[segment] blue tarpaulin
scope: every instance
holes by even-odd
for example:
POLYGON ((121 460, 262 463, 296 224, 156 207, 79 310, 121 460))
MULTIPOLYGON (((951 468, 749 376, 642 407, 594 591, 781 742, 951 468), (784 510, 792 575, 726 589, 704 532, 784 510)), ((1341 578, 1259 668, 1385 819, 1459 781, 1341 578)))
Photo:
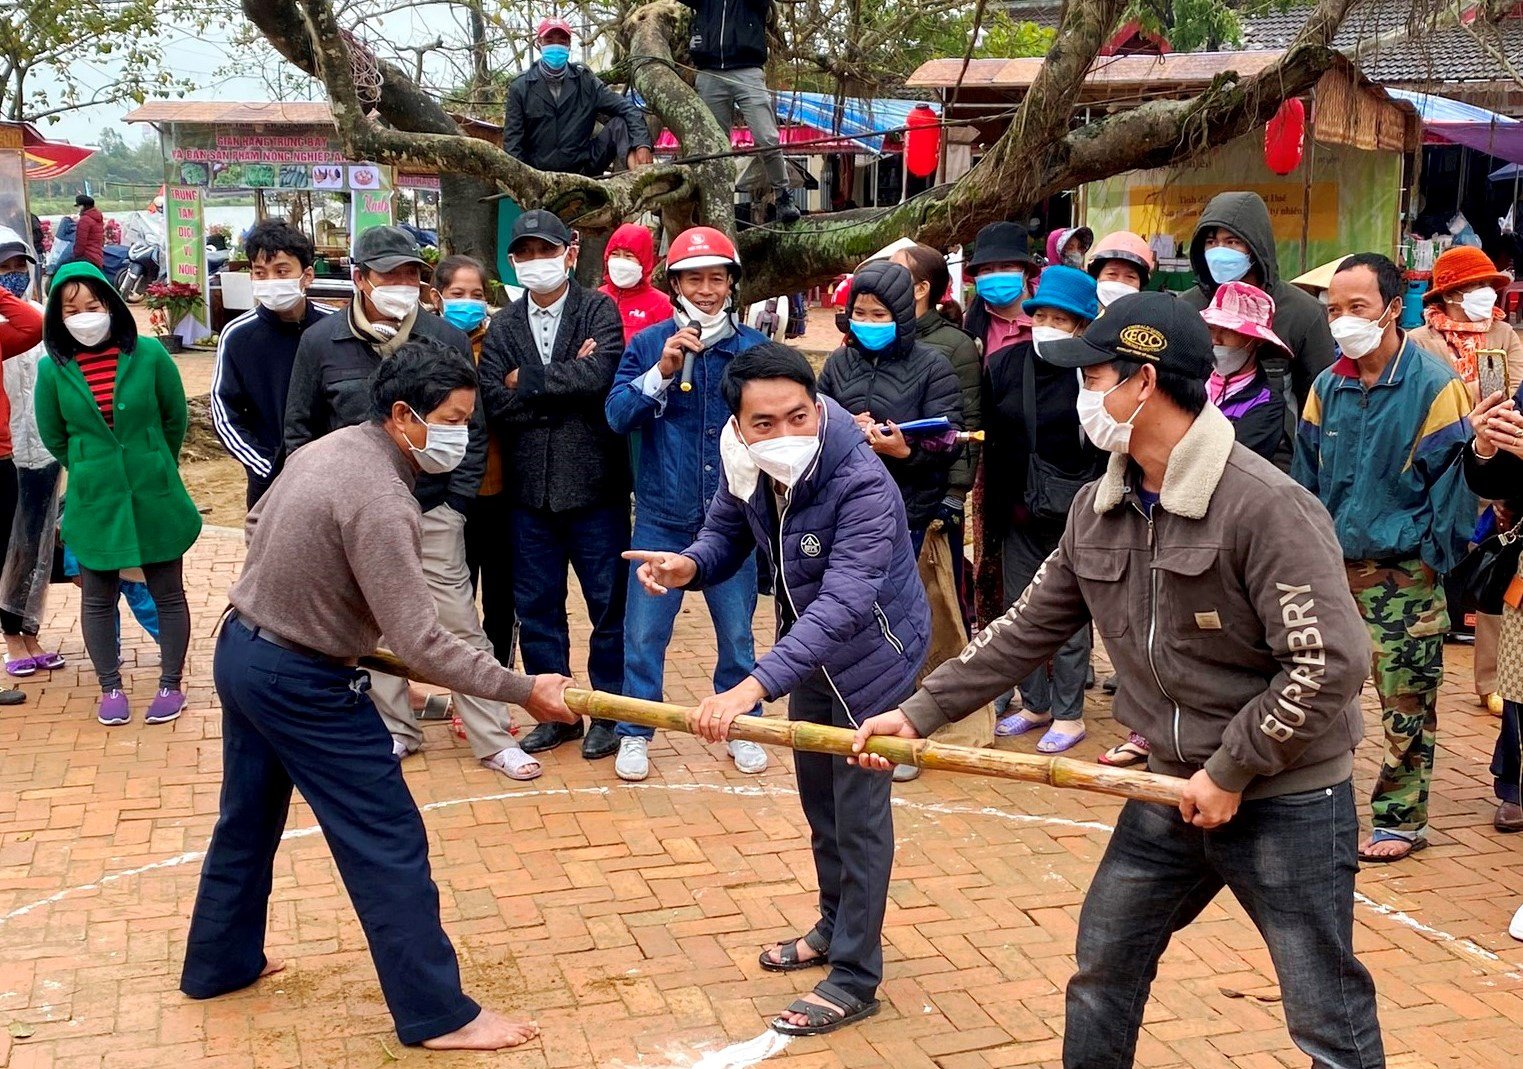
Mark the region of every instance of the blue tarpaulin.
POLYGON ((1516 120, 1480 107, 1437 95, 1408 91, 1387 87, 1382 87, 1390 97, 1413 104, 1425 125, 1457 123, 1488 125, 1496 124, 1501 125, 1514 124, 1516 120))
POLYGON ((793 91, 778 91, 776 111, 779 121, 803 124, 828 133, 838 133, 855 141, 867 152, 878 154, 883 152, 883 135, 874 136, 878 131, 897 130, 907 125, 910 110, 926 101, 885 98, 869 99, 848 97, 840 100, 827 94, 793 91))
MULTIPOLYGON (((899 130, 907 124, 910 111, 919 104, 926 104, 939 114, 937 106, 926 101, 883 98, 868 99, 847 97, 839 100, 831 95, 798 91, 779 91, 775 94, 778 123, 806 126, 818 130, 824 135, 837 135, 856 144, 863 153, 880 155, 884 152, 882 131, 899 130)), ((644 103, 636 93, 635 98, 643 108, 644 103)))
POLYGON ((1523 163, 1523 122, 1470 104, 1431 94, 1409 92, 1383 86, 1385 92, 1393 98, 1411 103, 1419 110, 1425 133, 1441 140, 1471 148, 1513 163, 1523 163))

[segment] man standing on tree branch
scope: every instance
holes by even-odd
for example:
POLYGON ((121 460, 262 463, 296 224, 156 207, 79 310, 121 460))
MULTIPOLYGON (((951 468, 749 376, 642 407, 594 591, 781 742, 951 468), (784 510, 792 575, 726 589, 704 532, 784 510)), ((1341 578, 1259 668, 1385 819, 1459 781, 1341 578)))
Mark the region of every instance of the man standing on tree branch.
POLYGON ((761 153, 776 200, 776 221, 786 225, 798 221, 801 213, 791 200, 786 163, 782 155, 774 102, 766 84, 764 68, 768 57, 767 21, 771 0, 680 0, 693 11, 689 49, 696 72, 695 90, 728 136, 734 124, 735 111, 739 111, 761 153))
MULTIPOLYGON (((1151 740, 1150 771, 1189 778, 1179 807, 1128 800, 1082 906, 1077 937, 1077 972, 1067 988, 1064 1069, 1123 1069, 1132 1065, 1147 996, 1169 941, 1228 886, 1262 934, 1277 969, 1290 1036, 1316 1066, 1350 1069, 1384 1065, 1372 978, 1353 953, 1352 934, 1358 824, 1351 779, 1352 751, 1364 732, 1357 698, 1368 668, 1370 641, 1344 574, 1343 554, 1325 509, 1274 465, 1236 442, 1231 423, 1205 398, 1213 351, 1207 326, 1189 306, 1168 293, 1140 293, 1116 299, 1080 338, 1042 343, 1042 357, 1052 365, 1082 369, 1079 421, 1091 442, 1112 454, 1106 474, 1077 494, 1060 542, 1014 606, 929 677, 901 709, 872 718, 857 731, 858 754, 871 734, 918 738, 982 706, 1043 663, 1093 618, 1119 671, 1115 719, 1151 740)), ((889 766, 881 757, 866 754, 854 759, 875 770, 889 766)))
POLYGON ((645 120, 633 97, 621 95, 607 86, 586 66, 570 62, 571 25, 562 18, 545 18, 539 23, 536 38, 541 60, 511 83, 506 104, 503 132, 503 151, 537 169, 597 177, 605 172, 622 150, 629 168, 652 163, 652 144, 645 120), (593 134, 598 118, 604 119, 603 129, 593 134))

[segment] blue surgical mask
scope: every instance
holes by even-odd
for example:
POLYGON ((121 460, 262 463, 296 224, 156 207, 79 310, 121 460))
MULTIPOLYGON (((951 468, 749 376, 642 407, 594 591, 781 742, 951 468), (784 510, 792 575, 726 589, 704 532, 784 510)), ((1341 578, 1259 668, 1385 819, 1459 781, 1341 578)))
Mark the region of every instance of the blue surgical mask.
POLYGON ((1204 256, 1212 278, 1218 285, 1240 280, 1247 274, 1252 265, 1251 257, 1246 253, 1228 247, 1216 246, 1205 250, 1204 256))
POLYGON ((12 272, 0 273, 0 287, 19 298, 23 297, 27 291, 31 278, 29 272, 12 272))
POLYGON ((487 305, 484 300, 474 299, 459 299, 445 298, 443 302, 443 318, 451 324, 467 332, 473 331, 487 316, 487 305))
POLYGON ((863 348, 875 352, 883 350, 892 345, 897 338, 898 330, 897 325, 892 322, 883 323, 865 322, 853 320, 850 324, 851 331, 863 348))
POLYGON ((975 289, 978 295, 989 304, 995 307, 1006 307, 1021 299, 1024 293, 1024 273, 1019 271, 1004 271, 981 274, 975 278, 975 289))
POLYGON ((569 62, 570 50, 569 45, 555 44, 546 44, 541 47, 541 58, 547 68, 554 71, 559 71, 565 68, 569 62))

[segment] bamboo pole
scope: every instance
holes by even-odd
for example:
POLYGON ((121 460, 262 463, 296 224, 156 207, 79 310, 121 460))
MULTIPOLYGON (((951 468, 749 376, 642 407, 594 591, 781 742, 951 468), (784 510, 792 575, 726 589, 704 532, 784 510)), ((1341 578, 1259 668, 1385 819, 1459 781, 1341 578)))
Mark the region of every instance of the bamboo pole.
MULTIPOLYGON (((1117 768, 1055 756, 957 746, 931 740, 876 736, 869 740, 865 750, 899 764, 1051 785, 1170 805, 1178 805, 1185 780, 1127 768, 1117 768)), ((729 738, 811 752, 850 756, 854 732, 848 729, 776 718, 743 716, 734 720, 729 738)), ((693 710, 676 705, 572 688, 564 692, 568 708, 581 715, 613 719, 658 729, 694 733, 688 719, 693 710)), ((415 679, 421 678, 385 650, 360 660, 363 667, 415 679)))

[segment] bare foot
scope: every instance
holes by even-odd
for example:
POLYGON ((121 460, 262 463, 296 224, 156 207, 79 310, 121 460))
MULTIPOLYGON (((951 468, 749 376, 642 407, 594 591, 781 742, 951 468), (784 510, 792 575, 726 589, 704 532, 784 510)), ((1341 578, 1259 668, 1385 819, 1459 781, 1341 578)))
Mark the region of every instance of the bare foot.
MULTIPOLYGON (((818 959, 823 956, 809 945, 804 938, 799 938, 794 945, 799 962, 810 962, 818 959)), ((769 961, 781 965, 780 952, 785 943, 778 943, 766 952, 769 961)))
POLYGON ((538 1036, 540 1031, 537 1022, 513 1022, 488 1009, 483 1009, 478 1016, 462 1028, 448 1034, 423 1041, 422 1046, 434 1050, 474 1050, 489 1051, 518 1046, 538 1036))
POLYGON ((259 979, 285 970, 285 963, 279 960, 267 958, 266 964, 259 974, 259 979))
POLYGON ((1366 840, 1359 846, 1359 855, 1376 858, 1400 859, 1412 852, 1414 846, 1411 842, 1396 840, 1388 840, 1377 842, 1372 838, 1366 840))
MULTIPOLYGON (((809 1020, 807 1016, 801 1013, 783 1011, 777 1015, 776 1020, 797 1027, 805 1027, 809 1025, 809 1020)), ((831 1008, 840 1013, 842 1008, 834 1003, 812 991, 800 997, 803 1002, 831 1008)))

